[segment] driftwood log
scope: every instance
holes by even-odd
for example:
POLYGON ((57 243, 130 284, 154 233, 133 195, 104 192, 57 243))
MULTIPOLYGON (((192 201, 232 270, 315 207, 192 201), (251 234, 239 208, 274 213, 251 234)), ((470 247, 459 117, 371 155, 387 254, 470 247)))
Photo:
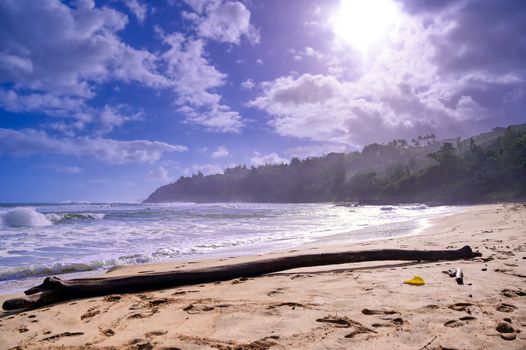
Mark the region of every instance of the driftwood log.
POLYGON ((139 292, 221 281, 229 280, 242 277, 253 277, 275 272, 297 268, 370 261, 408 260, 433 261, 466 259, 481 256, 479 252, 473 252, 469 245, 457 250, 410 250, 390 249, 328 253, 287 256, 214 267, 203 268, 184 271, 171 271, 119 277, 108 277, 65 280, 55 277, 47 277, 42 284, 31 288, 25 291, 26 297, 6 300, 3 304, 3 309, 7 310, 24 309, 31 309, 68 300, 101 296, 119 293, 130 293, 139 292))

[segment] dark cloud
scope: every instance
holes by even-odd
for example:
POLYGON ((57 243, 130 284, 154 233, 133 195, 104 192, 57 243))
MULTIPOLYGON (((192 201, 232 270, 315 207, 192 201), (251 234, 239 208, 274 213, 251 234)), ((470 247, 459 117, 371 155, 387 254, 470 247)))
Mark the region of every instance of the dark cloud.
POLYGON ((495 74, 520 74, 524 76, 526 68, 526 2, 521 0, 495 1, 479 1, 475 0, 467 3, 456 11, 446 13, 442 20, 454 24, 453 28, 443 35, 437 35, 433 37, 434 44, 437 49, 436 60, 443 72, 461 72, 465 73, 483 70, 495 74))
POLYGON ((453 4, 457 3, 458 4, 460 0, 408 0, 404 1, 398 1, 401 3, 404 10, 409 13, 416 14, 427 13, 432 12, 436 13, 447 8, 453 4))

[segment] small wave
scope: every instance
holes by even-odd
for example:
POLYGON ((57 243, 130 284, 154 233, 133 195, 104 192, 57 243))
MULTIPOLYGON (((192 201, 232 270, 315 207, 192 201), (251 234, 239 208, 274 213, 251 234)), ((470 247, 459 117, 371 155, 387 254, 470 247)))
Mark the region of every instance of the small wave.
POLYGON ((103 219, 106 215, 103 213, 50 213, 45 215, 51 222, 56 223, 57 223, 68 220, 92 220, 103 219))
POLYGON ((43 214, 31 207, 18 207, 10 210, 2 214, 2 222, 4 226, 11 227, 28 227, 47 226, 53 223, 43 214))
POLYGON ((117 263, 113 260, 108 260, 106 261, 96 261, 89 263, 58 263, 50 265, 33 265, 22 267, 14 267, 0 270, 0 281, 19 279, 33 277, 47 276, 78 272, 96 271, 96 270, 112 268, 117 263))
POLYGON ((392 211, 396 210, 396 208, 391 206, 383 206, 385 207, 381 207, 380 210, 385 211, 392 211))

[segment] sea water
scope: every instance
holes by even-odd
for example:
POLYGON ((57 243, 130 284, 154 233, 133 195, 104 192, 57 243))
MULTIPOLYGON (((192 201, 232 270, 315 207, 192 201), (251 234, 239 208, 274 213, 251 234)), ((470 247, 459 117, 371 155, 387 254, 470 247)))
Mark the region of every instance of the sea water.
POLYGON ((353 242, 413 234, 423 227, 428 218, 455 211, 456 207, 428 207, 421 204, 393 206, 358 206, 327 203, 317 204, 262 204, 240 203, 199 204, 191 203, 157 204, 115 203, 65 203, 67 204, 0 205, 0 293, 11 290, 14 282, 30 278, 60 274, 103 270, 120 265, 225 256, 255 254, 281 249, 293 248, 307 244, 329 244, 333 242, 353 242))

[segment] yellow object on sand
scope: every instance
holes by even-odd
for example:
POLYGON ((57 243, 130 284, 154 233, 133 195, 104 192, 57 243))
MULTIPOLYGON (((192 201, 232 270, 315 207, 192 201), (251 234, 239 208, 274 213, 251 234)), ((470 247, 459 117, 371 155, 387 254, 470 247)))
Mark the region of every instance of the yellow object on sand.
POLYGON ((403 282, 405 284, 420 286, 424 285, 425 283, 423 279, 419 276, 414 276, 414 277, 410 279, 403 282))

